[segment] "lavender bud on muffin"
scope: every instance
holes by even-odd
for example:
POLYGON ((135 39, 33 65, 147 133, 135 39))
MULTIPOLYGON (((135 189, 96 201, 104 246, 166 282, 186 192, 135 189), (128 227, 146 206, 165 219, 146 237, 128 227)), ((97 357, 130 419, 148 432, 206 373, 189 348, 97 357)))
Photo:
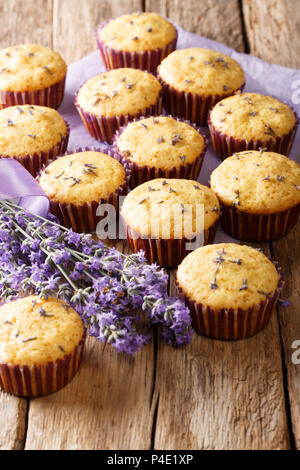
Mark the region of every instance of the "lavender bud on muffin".
POLYGON ((222 205, 221 225, 225 231, 235 238, 250 241, 270 241, 281 237, 287 234, 297 221, 300 209, 300 165, 287 157, 276 153, 264 151, 262 148, 261 151, 248 151, 237 153, 223 161, 211 174, 211 187, 219 199, 222 205))
POLYGON ((226 340, 238 340, 252 336, 264 328, 268 323, 276 305, 283 282, 280 269, 261 252, 251 247, 228 243, 203 246, 189 254, 178 267, 177 276, 177 284, 179 293, 190 308, 194 327, 197 333, 212 338, 226 340))
POLYGON ((48 48, 34 44, 25 44, 16 46, 9 47, 0 51, 0 108, 17 105, 32 104, 51 107, 57 109, 63 100, 65 87, 65 80, 67 72, 67 66, 65 62, 58 53, 48 48))
POLYGON ((170 22, 156 13, 146 12, 140 13, 126 14, 103 24, 98 27, 96 33, 96 38, 101 54, 104 63, 107 69, 112 69, 124 67, 131 67, 155 73, 158 65, 169 54, 176 49, 177 37, 177 30, 170 22))
POLYGON ((156 262, 165 267, 178 265, 190 250, 203 244, 212 243, 214 239, 220 214, 218 199, 211 190, 195 181, 182 179, 166 179, 158 178, 145 183, 137 187, 127 195, 121 210, 121 214, 126 228, 128 242, 132 250, 136 252, 143 249, 150 263, 156 262))
POLYGON ((162 84, 164 89, 164 105, 168 113, 178 117, 186 119, 199 125, 206 125, 208 112, 218 101, 243 89, 245 83, 245 79, 243 71, 239 64, 233 59, 226 55, 213 50, 198 48, 189 48, 175 51, 162 61, 161 65, 158 68, 158 77, 162 84))
POLYGON ((298 125, 298 118, 292 108, 273 97, 254 93, 247 93, 237 95, 224 99, 211 110, 209 118, 209 125, 213 146, 216 153, 221 159, 226 158, 236 152, 244 150, 258 150, 261 148, 286 155, 290 153, 298 125))
POLYGON ((53 159, 63 154, 67 149, 69 134, 69 127, 60 114, 52 108, 30 105, 10 107, 0 110, 0 158, 13 158, 17 160, 34 176, 40 171, 43 165, 47 163, 49 159, 53 159))
POLYGON ((139 70, 131 68, 122 68, 103 73, 94 77, 86 82, 79 90, 76 95, 75 104, 80 115, 87 130, 95 139, 112 143, 114 134, 121 126, 137 117, 161 113, 161 92, 162 88, 159 82, 152 74, 139 70))

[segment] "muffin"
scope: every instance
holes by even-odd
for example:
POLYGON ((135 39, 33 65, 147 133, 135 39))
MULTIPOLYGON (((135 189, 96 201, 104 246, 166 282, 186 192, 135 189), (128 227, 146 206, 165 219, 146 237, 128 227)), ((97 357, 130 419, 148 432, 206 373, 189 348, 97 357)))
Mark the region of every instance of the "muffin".
POLYGON ((67 65, 58 53, 52 50, 42 46, 34 44, 27 44, 23 45, 9 47, 0 51, 0 108, 17 105, 32 104, 51 107, 57 109, 63 100, 65 87, 65 80, 67 72, 67 65))
POLYGON ((164 92, 164 106, 168 113, 194 122, 198 125, 207 125, 207 112, 219 101, 243 89, 245 82, 243 70, 235 60, 214 50, 198 48, 190 48, 178 50, 172 53, 165 59, 162 62, 158 68, 158 77, 163 86, 164 92))
POLYGON ((45 107, 28 105, 10 107, 0 110, 0 158, 13 158, 17 160, 35 177, 42 167, 49 159, 53 159, 63 154, 66 150, 68 145, 69 131, 69 126, 55 109, 45 107))
POLYGON ((100 141, 105 141, 111 144, 116 130, 129 121, 140 116, 160 114, 162 105, 161 92, 162 88, 159 82, 152 74, 139 70, 131 68, 121 68, 106 72, 94 77, 86 82, 79 90, 76 95, 75 104, 80 115, 87 130, 91 136, 100 141))
POLYGON ((235 238, 250 241, 269 241, 284 236, 295 224, 298 218, 300 209, 300 165, 287 157, 273 152, 246 151, 237 153, 223 161, 212 173, 210 180, 212 189, 220 200, 222 207, 221 225, 225 231, 235 238))
POLYGON ((155 179, 137 187, 126 197, 121 210, 121 214, 125 227, 129 244, 134 253, 143 249, 149 262, 156 262, 165 267, 171 267, 179 264, 189 251, 204 244, 213 243, 220 213, 218 199, 209 188, 191 180, 177 179, 155 179))
POLYGON ((205 137, 200 133, 200 129, 187 122, 177 120, 171 117, 165 116, 151 117, 135 121, 128 124, 117 132, 114 142, 114 147, 121 161, 126 162, 131 168, 131 187, 135 187, 144 182, 158 177, 171 178, 176 178, 197 179, 199 175, 202 165, 207 146, 205 137))
POLYGON ((39 177, 39 183, 50 202, 50 210, 65 226, 77 232, 94 232, 103 216, 96 213, 100 204, 112 204, 118 215, 119 203, 119 196, 127 194, 129 171, 109 153, 98 152, 85 149, 84 151, 68 154, 49 164, 41 173, 39 177))
POLYGON ((177 269, 177 283, 179 295, 183 297, 191 312, 193 325, 197 333, 212 338, 226 340, 237 340, 249 337, 257 333, 266 326, 276 305, 283 282, 280 269, 274 264, 261 252, 251 247, 228 243, 222 243, 199 248, 188 255, 177 269))
POLYGON ((272 97, 254 93, 246 93, 229 97, 223 100, 212 109, 209 116, 209 127, 213 146, 216 154, 222 159, 226 158, 236 152, 247 150, 259 150, 260 148, 285 155, 289 155, 295 136, 298 124, 298 119, 291 107, 272 97))
POLYGON ((114 69, 124 67, 131 67, 151 72, 155 74, 157 67, 166 56, 176 49, 177 37, 177 30, 170 22, 156 13, 147 12, 139 13, 127 14, 100 25, 97 29, 96 34, 97 43, 104 63, 107 69, 114 69))
POLYGON ((23 397, 34 397, 46 395, 57 391, 69 383, 78 371, 82 357, 85 339, 85 332, 81 318, 70 306, 55 298, 41 299, 37 296, 31 296, 0 306, 0 388, 9 393, 23 397))

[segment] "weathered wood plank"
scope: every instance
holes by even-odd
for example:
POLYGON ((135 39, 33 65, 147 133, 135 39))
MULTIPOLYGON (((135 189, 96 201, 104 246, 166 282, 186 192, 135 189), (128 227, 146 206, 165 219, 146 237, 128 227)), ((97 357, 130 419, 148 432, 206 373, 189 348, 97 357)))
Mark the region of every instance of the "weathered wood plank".
POLYGON ((27 407, 28 405, 27 400, 14 397, 0 391, 0 450, 18 450, 23 449, 24 444, 26 423, 27 407))
MULTIPOLYGON (((31 42, 39 43, 46 46, 52 47, 52 0, 36 0, 33 2, 25 2, 21 0, 0 1, 0 15, 1 19, 0 40, 0 49, 8 46, 31 42)), ((23 449, 26 430, 27 400, 17 398, 0 392, 0 449, 23 449)))
POLYGON ((292 355, 300 349, 299 343, 296 349, 293 349, 293 343, 300 340, 300 306, 299 302, 300 286, 299 260, 300 244, 300 221, 288 236, 281 240, 273 242, 273 256, 278 260, 282 267, 285 275, 286 283, 283 292, 283 298, 290 299, 291 305, 288 309, 279 308, 279 314, 280 326, 284 355, 284 360, 287 371, 287 382, 293 433, 296 447, 300 450, 300 365, 298 361, 300 360, 300 353, 296 354, 293 362, 292 355))
MULTIPOLYGON (((287 449, 290 445, 285 409, 282 372, 281 351, 277 317, 273 315, 271 322, 265 330, 252 338, 235 342, 225 342, 208 339, 195 335, 191 344, 183 350, 166 350, 166 346, 160 341, 157 358, 157 374, 154 399, 159 400, 154 446, 156 449, 287 449)), ((174 274, 172 275, 172 285, 174 290, 174 274)))
POLYGON ((37 0, 31 2, 19 0, 0 1, 0 16, 1 20, 0 39, 0 48, 7 47, 7 46, 34 42, 48 47, 52 47, 52 0, 37 0))
MULTIPOLYGON (((28 427, 26 443, 26 449, 40 450, 67 449, 86 449, 90 450, 109 449, 149 449, 151 445, 152 426, 154 410, 152 406, 152 398, 154 374, 154 347, 153 343, 132 357, 117 353, 108 345, 101 344, 93 338, 88 338, 82 366, 77 376, 67 387, 56 394, 31 401, 28 419, 28 427)), ((125 244, 119 241, 117 248, 124 252, 125 244)))
POLYGON ((300 15, 299 0, 266 0, 262 1, 258 0, 243 0, 243 11, 247 35, 251 53, 269 62, 294 68, 299 68, 300 64, 299 47, 300 15))
POLYGON ((116 0, 86 0, 82 1, 76 0, 54 0, 53 35, 54 48, 61 52, 67 62, 71 63, 81 58, 96 49, 96 44, 94 34, 97 25, 108 19, 127 13, 137 11, 142 9, 142 0, 124 0, 120 1, 116 0))
MULTIPOLYGON (((300 12, 297 0, 267 0, 263 3, 256 0, 243 0, 243 9, 249 44, 251 53, 271 62, 286 66, 299 68, 300 64, 299 51, 300 21, 300 12)), ((298 257, 300 246, 299 238, 300 234, 300 224, 285 238, 272 243, 273 255, 279 262, 284 270, 286 283, 282 296, 291 300, 291 306, 287 310, 279 307, 280 332, 282 341, 285 368, 287 372, 287 392, 289 401, 293 435, 296 447, 300 450, 300 400, 299 396, 300 384, 300 365, 293 364, 292 359, 293 350, 292 346, 293 342, 300 339, 300 316, 299 303, 300 281, 298 257)))
POLYGON ((26 449, 40 450, 73 450, 126 449, 149 449, 151 444, 152 413, 151 404, 153 373, 153 344, 133 357, 118 354, 109 346, 103 346, 91 337, 88 341, 81 369, 71 384, 57 394, 31 401, 28 420, 28 429, 26 443, 26 449))
POLYGON ((242 30, 242 25, 238 0, 228 0, 224 1, 208 0, 188 0, 188 2, 184 2, 180 0, 146 0, 146 10, 157 12, 168 17, 180 26, 189 31, 194 32, 221 42, 239 51, 244 51, 244 46, 242 30))

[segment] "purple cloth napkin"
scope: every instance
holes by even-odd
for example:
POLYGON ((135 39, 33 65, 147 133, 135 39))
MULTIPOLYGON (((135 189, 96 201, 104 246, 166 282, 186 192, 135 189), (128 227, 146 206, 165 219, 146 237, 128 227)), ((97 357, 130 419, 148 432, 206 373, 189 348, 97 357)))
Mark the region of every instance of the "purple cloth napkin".
POLYGON ((18 161, 12 159, 4 158, 0 160, 0 200, 8 199, 13 200, 16 204, 20 205, 31 212, 39 215, 43 217, 47 217, 49 209, 49 203, 48 199, 35 179, 31 175, 18 161))

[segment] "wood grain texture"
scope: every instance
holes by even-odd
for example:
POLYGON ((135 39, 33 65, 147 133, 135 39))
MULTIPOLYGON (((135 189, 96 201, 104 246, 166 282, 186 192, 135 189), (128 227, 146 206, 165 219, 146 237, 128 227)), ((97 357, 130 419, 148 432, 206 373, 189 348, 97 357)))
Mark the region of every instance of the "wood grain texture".
POLYGON ((244 51, 244 46, 242 30, 242 26, 238 0, 188 0, 185 2, 181 0, 146 0, 146 10, 157 12, 168 17, 180 26, 185 29, 221 42, 239 51, 244 51))
POLYGON ((153 373, 153 345, 145 348, 133 357, 117 354, 110 345, 104 346, 92 338, 89 338, 87 344, 81 369, 71 384, 61 391, 53 395, 31 401, 28 420, 28 427, 26 443, 26 449, 41 450, 70 450, 149 449, 151 444, 152 413, 151 404, 153 373))
MULTIPOLYGON (((286 309, 279 307, 279 312, 280 326, 284 356, 284 361, 287 372, 287 387, 290 406, 293 433, 296 448, 300 450, 300 363, 296 364, 292 362, 292 356, 297 350, 292 348, 294 341, 300 341, 300 306, 299 302, 300 286, 299 258, 300 248, 300 221, 288 236, 283 239, 273 243, 273 255, 279 262, 282 266, 286 281, 282 296, 291 302, 290 308, 286 309)), ((300 360, 300 343, 296 348, 299 352, 295 359, 300 360)))
MULTIPOLYGON (((154 344, 152 343, 134 356, 119 354, 109 345, 104 345, 92 338, 88 338, 82 366, 77 376, 66 388, 55 394, 31 401, 29 410, 26 449, 39 450, 54 449, 64 450, 137 449, 141 450, 150 448, 154 412, 152 400, 154 375, 154 344)), ((118 242, 116 246, 121 252, 126 252, 128 246, 123 242, 118 242)))
POLYGON ((53 0, 54 4, 53 25, 53 40, 54 48, 62 53, 63 57, 69 64, 76 61, 97 48, 94 35, 97 25, 108 19, 127 13, 142 10, 142 0, 124 0, 120 1, 116 0, 53 0))
POLYGON ((247 35, 251 54, 258 56, 267 61, 293 68, 299 68, 300 64, 299 45, 300 17, 300 6, 298 0, 243 0, 243 11, 247 35))
POLYGON ((26 420, 28 404, 27 400, 14 397, 0 391, 0 450, 19 450, 23 448, 24 444, 26 425, 26 420))
POLYGON ((52 47, 52 0, 38 0, 32 1, 16 0, 0 1, 0 16, 1 20, 0 39, 0 48, 14 45, 34 42, 48 47, 52 47))
MULTIPOLYGON (((233 342, 215 341, 195 335, 190 346, 184 349, 167 351, 167 347, 160 341, 157 359, 157 374, 155 392, 155 399, 159 400, 154 449, 212 449, 216 450, 239 449, 288 449, 290 445, 286 416, 283 387, 280 342, 277 318, 274 314, 270 323, 264 331, 247 340, 233 342)), ((172 277, 174 291, 174 273, 172 277)))

